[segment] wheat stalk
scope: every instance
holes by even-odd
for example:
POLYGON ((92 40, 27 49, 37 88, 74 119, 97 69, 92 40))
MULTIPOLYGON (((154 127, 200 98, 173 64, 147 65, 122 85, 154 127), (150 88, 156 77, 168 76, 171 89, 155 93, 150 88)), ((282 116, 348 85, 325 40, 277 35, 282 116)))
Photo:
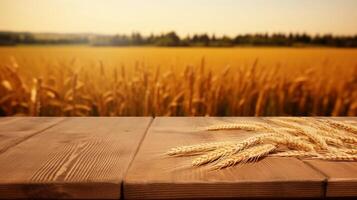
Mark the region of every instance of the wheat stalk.
POLYGON ((305 157, 315 157, 319 155, 315 152, 309 152, 296 150, 292 150, 292 151, 279 152, 277 153, 271 154, 268 156, 277 157, 296 157, 300 158, 305 157))
POLYGON ((254 131, 265 130, 265 128, 254 124, 235 123, 234 123, 226 123, 228 124, 223 124, 213 125, 206 127, 205 126, 205 130, 211 131, 226 130, 237 130, 254 131))
MULTIPOLYGON (((318 73, 315 66, 304 70, 289 71, 289 75, 275 72, 280 68, 261 68, 254 70, 259 65, 254 63, 251 69, 238 68, 238 73, 230 73, 229 68, 221 73, 216 73, 214 69, 201 64, 201 67, 189 66, 177 66, 177 69, 164 69, 169 73, 161 73, 160 67, 152 68, 143 62, 135 62, 134 66, 125 66, 125 63, 118 63, 121 67, 121 74, 116 69, 111 74, 104 62, 90 61, 87 66, 77 70, 77 58, 68 63, 64 60, 59 59, 52 63, 43 62, 39 63, 33 62, 31 54, 28 65, 39 65, 41 70, 34 70, 41 74, 22 73, 28 70, 18 70, 20 65, 1 59, 0 74, 0 111, 6 115, 36 115, 34 114, 55 116, 78 115, 128 115, 132 116, 149 115, 154 116, 163 115, 196 116, 244 115, 248 116, 269 114, 282 115, 328 115, 357 116, 357 102, 352 100, 345 101, 345 96, 355 97, 355 90, 351 89, 350 84, 344 84, 355 77, 356 73, 347 73, 344 78, 332 76, 323 76, 313 79, 305 73, 318 73), (43 77, 41 88, 51 88, 54 95, 48 95, 47 89, 36 92, 31 89, 30 80, 36 77, 43 77), (36 112, 34 101, 36 96, 40 101, 41 112, 36 112), (297 99, 298 109, 292 109, 291 102, 297 99), (90 111, 83 111, 77 107, 84 104, 90 111), (309 92, 300 92, 301 88, 309 92), (329 109, 330 105, 334 105, 333 109, 329 109), (269 95, 277 91, 276 95, 269 95), (92 69, 98 66, 98 70, 92 69)), ((300 124, 311 119, 283 117, 282 120, 293 122, 300 124)), ((348 124, 342 127, 352 126, 352 130, 356 130, 356 124, 352 122, 337 122, 348 124)), ((320 67, 319 70, 326 72, 326 68, 320 67)))

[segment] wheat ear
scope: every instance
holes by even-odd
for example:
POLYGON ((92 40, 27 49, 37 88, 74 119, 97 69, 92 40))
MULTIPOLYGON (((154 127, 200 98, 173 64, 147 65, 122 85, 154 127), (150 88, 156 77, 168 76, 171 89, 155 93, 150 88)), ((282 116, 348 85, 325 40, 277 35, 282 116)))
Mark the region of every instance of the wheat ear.
POLYGON ((277 148, 275 145, 269 144, 263 144, 265 145, 261 145, 249 148, 238 154, 230 157, 217 163, 217 164, 212 167, 212 169, 220 169, 228 167, 235 165, 239 163, 245 163, 251 161, 256 161, 261 158, 265 156, 276 149, 277 148))
POLYGON ((335 138, 328 136, 322 136, 326 142, 327 144, 336 146, 340 147, 344 146, 344 143, 339 138, 335 138))
POLYGON ((344 130, 350 133, 357 134, 357 127, 354 126, 347 123, 341 121, 329 120, 322 120, 331 126, 338 129, 343 130, 344 130))
POLYGON ((328 153, 326 154, 320 155, 315 158, 323 160, 338 161, 357 161, 357 155, 353 155, 343 154, 345 155, 339 154, 328 153))
POLYGON ((337 130, 325 124, 324 121, 321 120, 311 119, 315 121, 314 125, 318 130, 319 128, 321 134, 329 137, 338 139, 346 143, 355 144, 357 144, 357 138, 353 136, 346 135, 346 132, 343 130, 337 130))
POLYGON ((232 144, 222 147, 219 148, 214 151, 208 153, 197 158, 192 161, 192 165, 194 166, 198 166, 206 164, 217 160, 218 159, 228 156, 232 155, 249 147, 259 143, 262 142, 263 138, 269 137, 273 135, 271 134, 263 134, 261 135, 253 136, 242 141, 234 144, 232 144))
POLYGON ((327 149, 328 147, 325 140, 319 135, 317 130, 313 128, 305 126, 300 125, 295 123, 296 122, 288 122, 281 119, 268 119, 276 123, 280 124, 289 128, 292 128, 298 130, 300 134, 302 134, 310 138, 310 140, 314 142, 318 147, 320 149, 327 149))
POLYGON ((288 136, 284 135, 286 136, 274 136, 266 138, 265 139, 265 140, 270 141, 274 143, 284 145, 292 149, 306 151, 314 151, 314 146, 309 143, 302 140, 297 137, 288 136))
POLYGON ((173 148, 172 148, 165 154, 172 156, 178 156, 195 155, 200 154, 205 152, 214 150, 220 147, 232 144, 234 142, 214 142, 210 143, 206 143, 194 145, 181 146, 173 148))
POLYGON ((328 149, 328 146, 324 138, 324 137, 321 136, 316 129, 305 126, 302 126, 301 131, 301 133, 305 135, 311 139, 320 149, 328 149))
POLYGON ((283 127, 281 128, 273 128, 272 130, 275 132, 279 133, 283 133, 292 135, 296 136, 300 136, 299 131, 295 129, 291 128, 287 128, 283 127))
POLYGON ((357 148, 355 149, 339 149, 340 151, 345 153, 348 154, 356 155, 357 153, 357 148))
MULTIPOLYGON (((232 155, 234 153, 232 152, 240 151, 240 149, 237 145, 229 145, 227 146, 221 147, 211 152, 208 152, 208 153, 197 158, 192 161, 192 166, 199 166, 215 161, 220 158, 224 157, 228 155, 232 155)), ((241 149, 244 149, 243 146, 241 149)))
POLYGON ((356 146, 357 144, 357 139, 356 137, 346 136, 337 136, 339 139, 346 143, 352 144, 356 146))

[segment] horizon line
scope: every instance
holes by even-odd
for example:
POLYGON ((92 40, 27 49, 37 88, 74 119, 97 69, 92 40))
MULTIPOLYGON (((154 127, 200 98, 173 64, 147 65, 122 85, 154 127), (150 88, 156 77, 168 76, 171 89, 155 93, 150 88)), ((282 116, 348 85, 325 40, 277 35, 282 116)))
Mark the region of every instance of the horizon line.
POLYGON ((245 32, 233 34, 222 34, 203 32, 194 32, 187 34, 180 34, 176 31, 174 30, 157 32, 153 32, 149 33, 149 34, 138 31, 132 31, 129 33, 121 33, 119 32, 115 33, 111 33, 89 32, 66 32, 44 31, 37 31, 15 30, 4 30, 0 29, 0 34, 1 32, 14 33, 19 33, 42 34, 52 34, 75 35, 97 35, 106 36, 125 35, 140 34, 141 36, 148 37, 151 35, 160 35, 169 33, 173 32, 175 33, 180 37, 184 37, 196 35, 201 35, 206 34, 209 36, 223 37, 225 36, 229 37, 233 37, 241 35, 262 35, 266 34, 270 36, 276 34, 281 34, 285 35, 294 34, 305 34, 309 36, 321 36, 328 35, 340 37, 357 36, 357 31, 356 33, 348 34, 338 34, 330 32, 320 33, 310 33, 306 31, 277 31, 271 32, 267 31, 263 32, 245 32))

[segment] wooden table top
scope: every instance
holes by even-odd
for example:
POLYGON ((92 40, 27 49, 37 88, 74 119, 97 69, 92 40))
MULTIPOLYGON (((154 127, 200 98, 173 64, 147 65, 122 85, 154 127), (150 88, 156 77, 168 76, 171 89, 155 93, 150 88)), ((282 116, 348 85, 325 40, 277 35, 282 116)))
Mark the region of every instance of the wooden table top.
POLYGON ((65 118, 55 125, 49 128, 53 123, 60 121, 55 118, 51 119, 45 118, 30 119, 26 118, 11 120, 4 119, 0 120, 1 137, 7 138, 12 137, 24 138, 20 133, 12 136, 13 132, 26 130, 25 135, 34 135, 19 143, 19 139, 9 139, 6 146, 12 146, 0 154, 0 198, 96 198, 120 199, 122 193, 121 189, 123 177, 152 119, 148 117, 142 118, 127 118, 65 118), (28 131, 28 126, 20 124, 29 124, 33 120, 34 131, 28 131), (8 128, 12 130, 7 132, 3 129, 8 128), (13 128, 12 126, 20 126, 23 128, 13 128))
MULTIPOLYGON (((0 119, 0 198, 59 198, 154 199, 208 198, 285 198, 285 197, 322 199, 326 197, 357 197, 357 162, 333 162, 313 160, 301 160, 294 158, 266 158, 256 163, 215 171, 211 171, 204 167, 196 168, 189 167, 190 158, 180 157, 168 157, 163 154, 172 147, 214 141, 223 141, 231 139, 242 139, 254 134, 238 130, 210 132, 204 131, 201 127, 222 122, 234 122, 247 119, 239 117, 158 117, 154 119, 147 117, 133 117, 63 118, 7 117, 0 119)), ((248 118, 252 120, 263 120, 260 118, 248 118)), ((353 120, 357 118, 348 118, 353 120)))

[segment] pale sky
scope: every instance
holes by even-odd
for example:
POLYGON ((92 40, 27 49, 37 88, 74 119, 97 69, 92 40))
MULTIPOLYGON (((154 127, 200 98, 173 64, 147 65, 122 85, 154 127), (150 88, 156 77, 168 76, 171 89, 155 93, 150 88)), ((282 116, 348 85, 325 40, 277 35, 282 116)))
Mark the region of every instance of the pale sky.
POLYGON ((44 32, 87 33, 102 33, 107 34, 140 32, 144 34, 167 32, 173 30, 182 35, 197 33, 205 33, 221 35, 226 34, 232 36, 238 34, 263 32, 306 32, 312 34, 320 33, 347 34, 357 34, 357 0, 0 0, 0 30, 44 32))

